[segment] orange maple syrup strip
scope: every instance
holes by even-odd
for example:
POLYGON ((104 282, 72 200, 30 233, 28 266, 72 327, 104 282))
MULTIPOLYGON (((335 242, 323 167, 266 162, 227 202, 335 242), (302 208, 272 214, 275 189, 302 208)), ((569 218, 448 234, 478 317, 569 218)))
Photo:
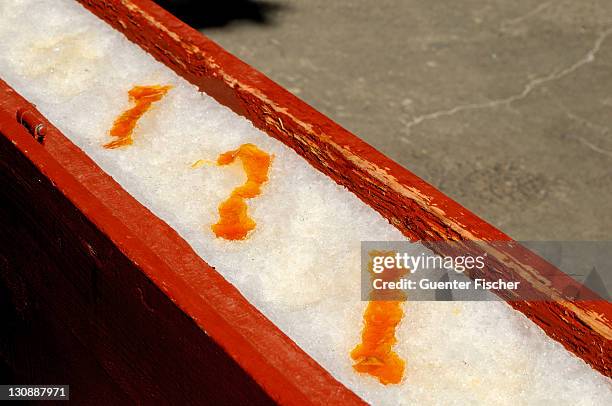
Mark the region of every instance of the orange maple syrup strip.
MULTIPOLYGON (((402 379, 405 367, 405 361, 392 350, 397 341, 395 334, 396 328, 402 319, 404 314, 401 300, 370 300, 364 314, 364 327, 362 331, 361 342, 350 353, 351 357, 355 362, 352 368, 361 373, 366 373, 375 377, 383 384, 398 384, 402 379)), ((380 274, 376 277, 383 277, 389 281, 399 279, 408 270, 389 270, 385 269, 383 274, 380 274)), ((385 294, 397 298, 398 292, 376 292, 376 299, 384 299, 385 294)), ((369 257, 380 256, 394 256, 394 252, 383 252, 371 251, 369 257)), ((369 268, 372 275, 372 261, 370 261, 369 268)), ((372 291, 370 299, 375 295, 372 291)), ((402 292, 401 297, 405 298, 402 292)))
POLYGON ((166 86, 155 85, 151 86, 134 86, 128 93, 130 102, 135 103, 135 105, 121 114, 114 122, 109 134, 117 139, 103 145, 104 148, 113 149, 133 144, 132 135, 137 122, 150 108, 153 103, 159 101, 170 90, 171 86, 166 86))
POLYGON ((221 166, 230 164, 237 159, 241 160, 243 168, 247 176, 247 181, 242 185, 234 189, 229 198, 221 203, 218 209, 220 217, 219 221, 210 227, 216 236, 229 240, 243 240, 249 232, 255 228, 256 223, 248 214, 246 200, 258 196, 261 192, 261 187, 268 179, 268 174, 272 159, 271 155, 261 150, 253 144, 243 144, 237 149, 223 153, 217 159, 217 165, 221 166))

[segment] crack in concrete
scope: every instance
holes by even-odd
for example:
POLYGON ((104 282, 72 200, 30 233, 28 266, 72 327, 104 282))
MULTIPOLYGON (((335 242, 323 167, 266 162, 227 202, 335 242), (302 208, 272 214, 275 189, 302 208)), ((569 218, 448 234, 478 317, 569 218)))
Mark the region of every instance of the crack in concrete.
MULTIPOLYGON (((603 135, 608 135, 610 131, 608 127, 598 124, 594 123, 589 120, 574 113, 564 104, 560 100, 554 99, 555 104, 565 113, 566 117, 572 120, 582 124, 594 130, 599 131, 603 135)), ((612 157, 612 151, 607 150, 599 147, 585 138, 569 133, 567 136, 578 141, 585 146, 590 149, 596 152, 607 156, 612 157)))
POLYGON ((599 132, 603 135, 609 134, 610 130, 608 127, 595 123, 589 120, 574 113, 566 106, 558 100, 555 99, 555 103, 560 107, 569 119, 580 123, 587 127, 588 127, 599 132))
POLYGON ((538 14, 547 8, 552 4, 552 1, 548 1, 541 4, 536 7, 525 14, 515 18, 506 20, 502 22, 500 26, 502 30, 506 30, 510 26, 518 24, 538 14))
POLYGON ((590 149, 594 151, 607 156, 612 157, 612 151, 609 151, 601 148, 592 143, 586 139, 572 134, 569 134, 569 138, 570 137, 575 139, 590 149))
POLYGON ((486 102, 461 105, 448 109, 425 114, 414 118, 408 122, 404 122, 405 127, 404 130, 409 134, 411 128, 416 126, 424 122, 447 116, 451 116, 464 111, 492 108, 500 106, 510 106, 512 103, 525 98, 534 90, 543 84, 560 79, 574 72, 583 66, 593 62, 605 41, 612 33, 612 27, 601 33, 596 39, 593 45, 585 55, 581 59, 569 66, 563 69, 554 71, 547 75, 536 78, 530 81, 526 84, 521 92, 501 99, 497 99, 486 102))

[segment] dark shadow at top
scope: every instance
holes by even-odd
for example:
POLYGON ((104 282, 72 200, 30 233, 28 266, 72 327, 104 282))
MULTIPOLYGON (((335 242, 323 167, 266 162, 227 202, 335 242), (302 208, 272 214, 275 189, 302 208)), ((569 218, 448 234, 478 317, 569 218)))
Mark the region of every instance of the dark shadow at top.
POLYGON ((272 1, 244 0, 215 0, 211 1, 203 0, 153 0, 158 4, 177 17, 194 28, 199 29, 215 27, 223 27, 234 21, 247 21, 259 24, 271 24, 271 19, 270 14, 285 7, 272 1))

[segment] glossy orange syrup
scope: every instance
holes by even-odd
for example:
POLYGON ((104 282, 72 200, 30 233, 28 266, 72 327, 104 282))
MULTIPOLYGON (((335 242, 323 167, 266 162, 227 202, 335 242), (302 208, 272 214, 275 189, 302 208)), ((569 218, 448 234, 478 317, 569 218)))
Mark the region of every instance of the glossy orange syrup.
MULTIPOLYGON (((352 368, 361 373, 366 373, 375 377, 383 384, 397 384, 402 380, 406 362, 392 350, 397 341, 395 334, 396 328, 402 319, 404 314, 401 301, 395 300, 370 300, 363 317, 364 323, 360 344, 351 351, 351 357, 355 362, 352 368)), ((386 270, 378 276, 383 276, 386 281, 397 280, 407 271, 403 270, 401 272, 386 270), (390 276, 389 272, 397 272, 390 276)), ((375 252, 370 252, 370 256, 381 255, 395 255, 391 252, 385 253, 375 252)), ((376 292, 377 299, 384 299, 380 292, 376 292)), ((372 271, 372 264, 370 261, 370 272, 374 275, 372 271)), ((395 299, 398 293, 394 292, 395 299)))
POLYGON ((255 228, 256 223, 248 214, 245 200, 258 196, 261 192, 261 187, 268 179, 268 174, 272 159, 271 155, 261 150, 253 144, 243 144, 237 149, 223 153, 217 159, 217 165, 229 165, 237 159, 241 160, 243 168, 247 176, 247 181, 242 185, 234 189, 229 198, 221 203, 218 209, 220 217, 219 221, 211 227, 216 236, 229 240, 243 240, 249 232, 255 228))
POLYGON ((112 149, 130 145, 133 143, 132 135, 137 122, 143 114, 147 112, 153 103, 159 101, 170 90, 171 86, 166 86, 155 85, 151 86, 134 86, 128 93, 130 102, 135 103, 135 105, 121 114, 114 122, 109 134, 116 139, 104 145, 104 148, 112 149))

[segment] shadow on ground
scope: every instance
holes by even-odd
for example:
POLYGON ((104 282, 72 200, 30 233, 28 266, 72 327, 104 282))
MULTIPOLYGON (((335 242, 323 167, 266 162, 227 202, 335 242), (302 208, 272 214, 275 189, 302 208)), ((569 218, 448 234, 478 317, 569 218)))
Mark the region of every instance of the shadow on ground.
POLYGON ((236 21, 243 21, 252 22, 258 24, 272 24, 271 14, 286 7, 276 2, 269 1, 247 0, 221 0, 211 1, 189 0, 153 0, 158 4, 177 17, 194 28, 199 29, 215 27, 222 27, 236 21))

